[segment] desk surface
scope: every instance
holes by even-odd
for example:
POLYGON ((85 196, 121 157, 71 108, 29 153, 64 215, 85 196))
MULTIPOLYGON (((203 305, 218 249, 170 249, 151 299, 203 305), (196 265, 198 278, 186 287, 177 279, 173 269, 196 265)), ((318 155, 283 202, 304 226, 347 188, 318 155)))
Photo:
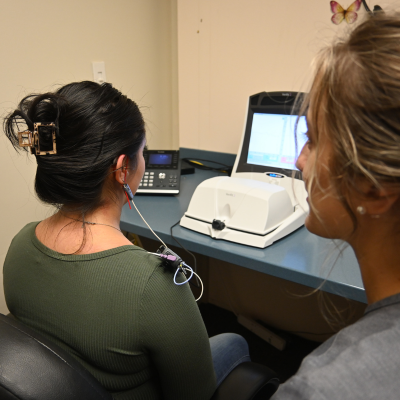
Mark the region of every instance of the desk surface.
MULTIPOLYGON (((255 248, 221 240, 216 240, 202 234, 187 229, 178 225, 173 228, 173 235, 189 250, 254 270, 311 287, 316 289, 325 280, 322 290, 365 303, 367 302, 358 265, 354 253, 350 247, 345 248, 342 243, 335 243, 331 240, 324 239, 311 234, 303 227, 268 247, 264 249, 255 248)), ((198 184, 204 180, 217 175, 213 172, 196 169, 195 174, 181 176, 181 193, 176 196, 161 196, 139 195, 135 196, 134 201, 139 210, 152 228, 166 244, 176 245, 170 234, 170 227, 180 220, 188 206, 193 193, 198 184)), ((156 239, 141 219, 134 208, 130 210, 127 203, 122 210, 121 223, 121 229, 149 238, 156 239)))

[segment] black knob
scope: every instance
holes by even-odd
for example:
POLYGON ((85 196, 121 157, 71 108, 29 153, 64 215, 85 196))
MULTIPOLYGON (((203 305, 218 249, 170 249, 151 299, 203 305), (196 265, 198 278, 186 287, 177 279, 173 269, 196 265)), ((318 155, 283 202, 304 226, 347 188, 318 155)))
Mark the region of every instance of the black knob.
POLYGON ((212 223, 212 228, 216 230, 222 230, 226 227, 225 226, 224 222, 223 222, 219 220, 214 219, 212 223))

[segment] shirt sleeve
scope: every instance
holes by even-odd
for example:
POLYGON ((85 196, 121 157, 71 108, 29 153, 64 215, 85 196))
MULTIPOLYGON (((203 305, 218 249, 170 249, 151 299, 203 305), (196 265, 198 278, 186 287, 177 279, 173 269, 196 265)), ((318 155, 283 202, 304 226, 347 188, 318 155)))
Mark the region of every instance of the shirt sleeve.
POLYGON ((157 370, 161 384, 164 400, 208 400, 216 389, 216 381, 208 336, 200 313, 188 283, 178 286, 173 283, 173 274, 159 266, 151 276, 145 288, 141 302, 140 315, 140 329, 141 341, 145 351, 148 352, 157 370))
POLYGON ((271 400, 328 400, 325 395, 320 392, 317 388, 311 387, 307 381, 295 376, 280 386, 275 394, 271 398, 271 400))

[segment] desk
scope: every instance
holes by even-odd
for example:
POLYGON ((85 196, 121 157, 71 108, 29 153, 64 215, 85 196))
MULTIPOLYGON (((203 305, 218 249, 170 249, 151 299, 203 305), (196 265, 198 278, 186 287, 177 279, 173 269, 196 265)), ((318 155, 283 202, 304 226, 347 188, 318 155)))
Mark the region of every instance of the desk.
MULTIPOLYGON (((336 244, 329 240, 320 238, 310 233, 303 227, 265 249, 254 248, 226 241, 212 239, 208 236, 178 226, 173 229, 174 236, 189 250, 246 268, 313 288, 317 288, 326 279, 322 290, 363 303, 367 302, 357 262, 352 249, 348 247, 340 252, 336 244)), ((193 193, 198 184, 204 180, 217 175, 213 172, 196 169, 195 174, 181 176, 181 193, 176 196, 154 196, 136 195, 134 201, 142 215, 161 239, 168 245, 176 245, 170 234, 170 227, 178 222, 187 209, 193 193)), ((121 221, 121 229, 132 232, 143 237, 154 239, 153 235, 138 215, 135 209, 130 210, 127 204, 122 210, 121 221)))

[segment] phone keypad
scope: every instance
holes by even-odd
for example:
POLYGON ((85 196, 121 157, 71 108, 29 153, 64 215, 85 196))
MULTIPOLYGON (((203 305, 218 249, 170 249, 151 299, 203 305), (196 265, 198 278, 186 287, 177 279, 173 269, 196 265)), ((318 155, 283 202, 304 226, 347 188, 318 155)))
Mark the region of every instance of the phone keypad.
POLYGON ((146 171, 139 185, 139 188, 178 188, 178 183, 179 177, 177 173, 160 172, 156 172, 152 171, 150 172, 146 171))
POLYGON ((149 150, 144 152, 144 156, 146 167, 144 174, 137 191, 138 194, 142 193, 147 194, 153 193, 178 194, 180 189, 179 151, 153 151, 149 150), (154 154, 171 154, 169 160, 171 162, 167 165, 157 164, 151 164, 150 161, 156 162, 158 158, 150 157, 154 154))
POLYGON ((143 177, 139 185, 139 187, 153 187, 154 183, 154 172, 145 172, 143 177))

